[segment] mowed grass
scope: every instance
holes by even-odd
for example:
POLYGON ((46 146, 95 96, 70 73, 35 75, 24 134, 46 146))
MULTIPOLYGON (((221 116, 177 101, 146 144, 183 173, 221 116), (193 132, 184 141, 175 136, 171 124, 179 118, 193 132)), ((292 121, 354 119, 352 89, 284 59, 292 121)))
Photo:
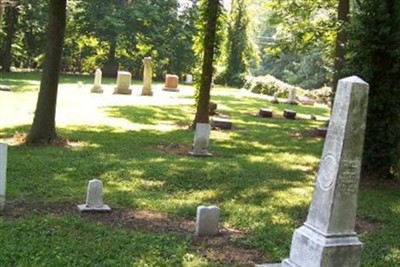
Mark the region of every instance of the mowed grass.
MULTIPOLYGON (((224 246, 262 252, 264 262, 277 262, 288 256, 293 230, 304 222, 313 191, 315 177, 323 144, 322 139, 312 137, 310 133, 314 128, 324 125, 330 111, 323 107, 291 106, 285 104, 271 105, 264 99, 242 94, 236 89, 217 87, 212 90, 212 100, 217 102, 219 115, 231 117, 235 129, 228 131, 212 130, 210 151, 214 156, 210 158, 193 158, 186 155, 193 141, 193 132, 186 127, 193 119, 195 108, 191 105, 114 105, 98 107, 111 119, 124 119, 127 124, 136 127, 112 126, 107 124, 89 125, 76 124, 58 129, 58 134, 69 140, 70 145, 62 147, 30 147, 22 145, 10 145, 8 157, 6 210, 0 220, 0 266, 233 266, 252 265, 251 260, 247 262, 220 260, 217 254, 225 252, 224 246), (230 233, 240 232, 240 235, 227 234, 228 241, 216 248, 203 241, 199 247, 194 245, 193 229, 181 232, 166 227, 162 232, 149 227, 127 227, 127 215, 145 211, 149 214, 166 216, 170 222, 183 220, 189 222, 195 222, 196 208, 200 205, 217 205, 221 210, 221 229, 230 229, 230 233), (78 212, 74 205, 84 203, 88 179, 100 178, 104 185, 104 201, 114 209, 113 213, 100 215, 94 218, 78 212), (271 120, 255 116, 259 107, 272 107, 275 115, 271 120), (300 119, 294 121, 282 119, 281 114, 284 108, 296 110, 300 119), (316 115, 319 121, 309 120, 310 114, 316 115), (126 214, 119 217, 114 214, 126 214)), ((363 185, 360 190, 358 215, 361 226, 359 230, 364 247, 362 266, 400 266, 400 188, 395 185, 363 185)), ((6 99, 8 94, 20 94, 22 99, 31 82, 39 81, 39 73, 1 75, 1 84, 21 81, 21 92, 1 93, 0 103, 6 99)), ((0 129, 0 138, 6 141, 17 133, 21 134, 29 130, 28 123, 0 129)), ((60 81, 72 86, 87 77, 67 76, 60 81)), ((146 222, 150 226, 157 220, 150 217, 146 222)))

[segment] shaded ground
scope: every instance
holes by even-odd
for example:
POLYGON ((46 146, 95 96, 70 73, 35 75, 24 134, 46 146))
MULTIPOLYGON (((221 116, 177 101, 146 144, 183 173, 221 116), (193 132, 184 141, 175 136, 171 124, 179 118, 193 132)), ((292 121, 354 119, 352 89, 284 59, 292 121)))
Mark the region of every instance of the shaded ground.
POLYGON ((30 213, 34 213, 40 215, 46 215, 61 216, 66 215, 79 216, 89 222, 100 223, 113 227, 136 231, 147 232, 172 233, 183 238, 190 238, 190 249, 201 255, 209 261, 225 265, 252 266, 257 263, 267 262, 261 251, 247 247, 239 241, 246 239, 247 233, 237 230, 228 228, 220 227, 218 235, 213 237, 198 237, 194 236, 195 226, 195 219, 191 220, 176 218, 172 218, 165 214, 151 211, 115 208, 109 213, 80 213, 75 204, 69 203, 25 203, 19 202, 17 203, 7 203, 3 216, 6 220, 14 220, 24 216, 30 213))

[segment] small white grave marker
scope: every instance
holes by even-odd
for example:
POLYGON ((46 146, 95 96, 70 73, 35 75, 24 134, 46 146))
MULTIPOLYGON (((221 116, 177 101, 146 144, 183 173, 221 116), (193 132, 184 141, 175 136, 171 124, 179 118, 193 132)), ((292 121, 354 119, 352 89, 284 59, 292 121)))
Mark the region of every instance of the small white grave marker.
POLYGON ((107 205, 103 204, 103 199, 102 190, 103 186, 101 181, 97 179, 94 179, 89 181, 87 191, 86 204, 78 205, 78 209, 82 212, 107 212, 111 211, 111 208, 107 205))
POLYGON ((6 187, 6 178, 7 160, 7 148, 8 148, 7 144, 0 143, 0 210, 3 210, 5 205, 6 187))
POLYGON ((103 93, 103 90, 101 85, 102 77, 102 71, 99 69, 97 69, 95 73, 95 76, 94 85, 91 91, 93 93, 103 93))
POLYGON ((218 226, 220 214, 220 210, 218 207, 214 206, 200 206, 197 208, 196 225, 195 236, 212 236, 218 234, 218 226))
POLYGON ((209 142, 210 133, 211 129, 211 125, 208 123, 197 123, 195 133, 193 147, 193 151, 189 152, 189 155, 193 156, 204 157, 208 157, 212 156, 212 154, 208 152, 209 142))

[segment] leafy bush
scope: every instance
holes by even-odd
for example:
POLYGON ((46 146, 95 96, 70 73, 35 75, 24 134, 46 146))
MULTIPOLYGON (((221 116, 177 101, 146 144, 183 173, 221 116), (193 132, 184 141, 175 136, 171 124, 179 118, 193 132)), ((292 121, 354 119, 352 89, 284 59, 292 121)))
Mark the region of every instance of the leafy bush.
POLYGON ((324 87, 320 89, 308 90, 303 89, 286 83, 270 75, 265 76, 251 77, 247 77, 246 82, 244 88, 254 93, 269 95, 275 95, 281 98, 287 98, 290 90, 294 88, 296 89, 296 96, 306 96, 315 99, 317 102, 326 104, 330 102, 330 98, 332 93, 331 88, 327 87, 324 87))

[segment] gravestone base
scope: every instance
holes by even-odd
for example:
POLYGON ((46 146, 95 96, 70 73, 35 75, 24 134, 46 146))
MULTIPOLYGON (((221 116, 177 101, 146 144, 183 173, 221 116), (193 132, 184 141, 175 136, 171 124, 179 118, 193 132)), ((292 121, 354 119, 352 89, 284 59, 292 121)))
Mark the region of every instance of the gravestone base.
POLYGON ((95 86, 91 89, 91 93, 103 93, 103 90, 101 86, 95 86))
POLYGON ((213 155, 206 150, 202 151, 192 151, 188 152, 189 157, 190 156, 197 157, 212 157, 213 155))
POLYGON ((285 109, 283 113, 283 117, 287 118, 285 119, 290 119, 294 120, 296 116, 296 112, 292 110, 285 109))
POLYGON ((5 91, 10 92, 11 90, 10 86, 2 85, 0 85, 0 91, 5 91))
POLYGON ((179 92, 179 89, 178 88, 170 87, 163 87, 164 92, 165 91, 174 92, 179 92))
POLYGON ((362 244, 359 240, 356 234, 349 236, 326 236, 314 230, 306 225, 305 225, 295 230, 293 237, 289 259, 285 259, 282 263, 282 267, 333 267, 337 266, 350 267, 357 267, 360 263, 362 248, 362 244))
POLYGON ((296 101, 287 101, 286 103, 290 105, 297 105, 300 104, 296 101))
POLYGON ((314 134, 317 137, 325 138, 327 134, 328 128, 326 127, 322 127, 315 129, 314 134))
POLYGON ((119 88, 117 86, 114 90, 114 94, 132 95, 130 94, 132 94, 132 90, 131 89, 119 88))
POLYGON ((111 208, 107 205, 104 205, 100 207, 97 207, 89 206, 85 204, 80 204, 82 205, 77 205, 79 211, 83 213, 84 212, 98 212, 100 213, 111 212, 111 208))
POLYGON ((212 128, 217 128, 221 129, 228 130, 232 129, 232 124, 231 120, 227 119, 219 118, 214 118, 211 123, 212 128))
POLYGON ((259 111, 259 116, 263 118, 271 118, 273 114, 273 113, 271 109, 261 108, 259 111))

